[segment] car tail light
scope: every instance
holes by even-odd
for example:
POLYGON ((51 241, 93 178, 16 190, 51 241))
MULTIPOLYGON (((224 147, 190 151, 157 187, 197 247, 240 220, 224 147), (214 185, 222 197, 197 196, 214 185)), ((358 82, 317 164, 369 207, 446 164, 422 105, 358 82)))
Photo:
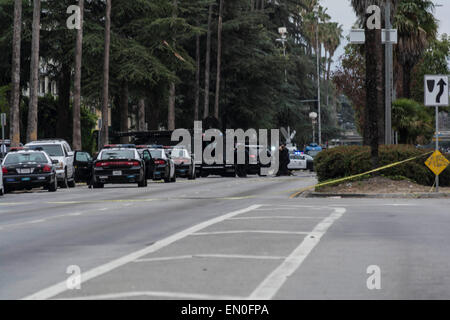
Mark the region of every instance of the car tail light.
POLYGON ((4 174, 8 174, 8 171, 6 167, 2 167, 2 173, 4 174))
POLYGON ((52 170, 52 168, 48 165, 44 165, 43 169, 41 170, 46 173, 50 173, 52 170))
POLYGON ((166 164, 166 161, 161 159, 157 159, 159 160, 155 160, 154 163, 157 165, 162 165, 166 164))
POLYGON ((108 163, 106 162, 98 162, 94 165, 97 167, 101 167, 108 166, 108 163))

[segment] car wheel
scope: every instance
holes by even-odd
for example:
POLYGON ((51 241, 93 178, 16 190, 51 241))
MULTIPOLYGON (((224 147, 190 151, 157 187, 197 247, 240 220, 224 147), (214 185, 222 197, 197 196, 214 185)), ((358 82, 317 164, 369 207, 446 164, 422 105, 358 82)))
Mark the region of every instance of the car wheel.
POLYGON ((67 172, 66 171, 64 178, 64 180, 60 183, 60 187, 64 189, 70 188, 69 187, 67 176, 67 172))
POLYGON ((68 186, 71 188, 75 188, 76 187, 76 183, 74 179, 73 179, 69 181, 68 182, 68 186))
POLYGON ((176 182, 176 175, 174 172, 173 179, 172 177, 171 182, 174 182, 172 183, 176 182))
POLYGON ((48 191, 51 192, 56 192, 58 187, 56 175, 55 174, 54 181, 54 182, 49 184, 49 186, 47 188, 48 191))
POLYGON ((0 196, 3 196, 5 192, 4 187, 3 185, 0 190, 0 196))

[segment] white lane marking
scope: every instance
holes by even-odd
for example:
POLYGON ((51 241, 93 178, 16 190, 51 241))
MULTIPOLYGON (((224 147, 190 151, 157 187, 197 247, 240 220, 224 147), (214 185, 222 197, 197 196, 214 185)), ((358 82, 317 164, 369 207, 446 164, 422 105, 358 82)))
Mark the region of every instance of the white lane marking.
POLYGON ((215 295, 201 294, 191 293, 173 292, 151 291, 145 291, 139 292, 128 292, 97 295, 80 297, 63 299, 56 299, 59 300, 103 300, 112 299, 110 300, 119 299, 130 298, 142 296, 162 297, 172 299, 204 300, 244 300, 244 297, 231 296, 223 295, 215 295))
POLYGON ((335 211, 328 217, 319 223, 314 229, 302 242, 284 261, 281 265, 265 278, 263 282, 253 291, 249 298, 251 300, 268 300, 273 299, 276 294, 288 278, 296 271, 318 243, 322 237, 335 221, 342 217, 346 210, 345 208, 335 208, 335 211))
POLYGON ((310 233, 308 232, 287 231, 262 230, 229 230, 231 231, 226 231, 206 232, 200 232, 191 234, 191 236, 199 236, 218 235, 237 234, 248 233, 252 233, 273 234, 283 234, 302 235, 306 235, 310 233))
MULTIPOLYGON (((255 210, 261 206, 259 205, 252 205, 250 207, 228 213, 201 223, 161 240, 141 250, 132 253, 95 268, 81 274, 81 284, 115 269, 151 253, 155 252, 169 245, 203 229, 232 217, 255 210)), ((24 300, 42 300, 51 298, 68 290, 66 280, 64 280, 56 284, 24 298, 24 300)))
POLYGON ((106 211, 109 209, 107 208, 102 208, 98 209, 98 211, 106 211))
POLYGON ((247 259, 254 260, 252 259, 259 260, 280 260, 285 259, 285 257, 277 256, 267 256, 245 255, 239 255, 217 254, 197 254, 195 255, 174 256, 172 257, 160 257, 144 259, 140 259, 133 261, 137 263, 142 262, 158 262, 162 261, 183 260, 197 258, 210 258, 231 259, 247 259))
POLYGON ((301 217, 297 216, 254 216, 252 217, 238 217, 229 219, 227 219, 232 221, 235 220, 253 220, 280 219, 296 220, 297 219, 322 219, 326 217, 321 217, 305 216, 301 217))
POLYGON ((46 219, 40 219, 36 220, 33 220, 28 222, 28 224, 34 224, 41 223, 46 221, 46 219))

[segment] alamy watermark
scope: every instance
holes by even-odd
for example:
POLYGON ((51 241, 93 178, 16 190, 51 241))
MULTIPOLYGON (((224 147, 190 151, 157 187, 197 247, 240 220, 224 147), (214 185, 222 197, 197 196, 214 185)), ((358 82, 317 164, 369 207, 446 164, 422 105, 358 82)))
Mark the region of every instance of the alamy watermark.
POLYGON ((227 129, 224 135, 219 129, 209 129, 203 132, 202 121, 194 121, 194 138, 188 129, 177 129, 172 134, 171 140, 174 142, 179 142, 177 146, 182 146, 187 148, 190 153, 194 153, 194 161, 198 163, 202 162, 208 165, 230 165, 261 164, 261 174, 265 175, 273 173, 277 174, 279 159, 279 129, 274 129, 270 130, 270 144, 269 141, 269 130, 265 129, 249 129, 245 131, 242 129, 227 129), (204 142, 211 142, 205 147, 204 142), (246 145, 251 147, 246 151, 246 145))

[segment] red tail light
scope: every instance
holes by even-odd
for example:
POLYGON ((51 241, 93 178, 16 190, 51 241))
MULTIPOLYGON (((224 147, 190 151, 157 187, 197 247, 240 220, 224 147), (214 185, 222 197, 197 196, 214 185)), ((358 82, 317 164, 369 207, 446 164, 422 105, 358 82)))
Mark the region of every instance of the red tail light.
POLYGON ((43 170, 43 172, 48 173, 49 173, 53 170, 52 169, 49 165, 44 165, 43 170))
POLYGON ((250 155, 250 158, 254 158, 252 159, 256 158, 256 155, 250 155))
POLYGON ((154 163, 157 165, 162 165, 166 164, 166 161, 161 159, 157 159, 159 160, 155 160, 154 163))
POLYGON ((7 168, 6 167, 2 167, 2 172, 3 174, 7 174, 8 172, 7 168))

